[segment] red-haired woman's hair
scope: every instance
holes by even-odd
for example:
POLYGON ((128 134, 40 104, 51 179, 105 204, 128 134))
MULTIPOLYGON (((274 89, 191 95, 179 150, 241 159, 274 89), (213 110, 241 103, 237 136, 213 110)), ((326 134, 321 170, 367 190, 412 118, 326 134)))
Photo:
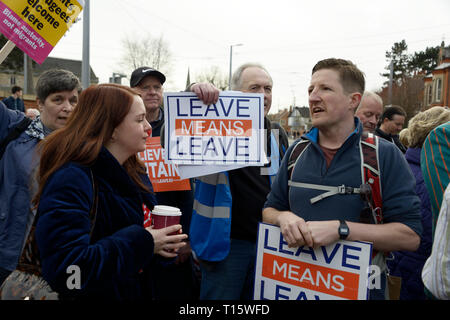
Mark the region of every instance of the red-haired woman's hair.
MULTIPOLYGON (((112 136, 114 130, 122 121, 129 112, 135 96, 140 94, 133 89, 119 84, 101 84, 99 85, 91 85, 80 94, 78 103, 71 115, 65 127, 57 130, 42 140, 38 146, 40 157, 40 164, 37 174, 37 180, 39 184, 38 190, 33 200, 33 204, 37 206, 44 187, 49 177, 57 170, 68 162, 74 162, 88 166, 92 165, 98 156, 102 147, 112 136)), ((145 173, 145 167, 135 154, 124 162, 123 166, 133 181, 145 191, 149 191, 146 185, 142 182, 140 175, 145 173)))

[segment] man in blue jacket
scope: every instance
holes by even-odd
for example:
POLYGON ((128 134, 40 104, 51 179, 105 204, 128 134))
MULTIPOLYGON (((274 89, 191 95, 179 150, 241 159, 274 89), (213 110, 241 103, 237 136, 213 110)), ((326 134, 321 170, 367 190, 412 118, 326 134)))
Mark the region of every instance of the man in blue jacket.
MULTIPOLYGON (((292 176, 288 176, 288 162, 294 145, 288 149, 264 207, 263 214, 264 222, 278 225, 286 242, 292 247, 304 246, 317 247, 331 244, 341 239, 365 241, 372 242, 374 250, 385 252, 396 250, 416 250, 420 242, 421 227, 420 214, 420 202, 414 190, 415 183, 414 178, 402 154, 395 145, 379 138, 379 167, 381 174, 383 224, 360 223, 361 212, 365 205, 359 193, 331 192, 333 188, 344 185, 352 190, 356 191, 364 181, 361 170, 361 157, 360 142, 363 129, 360 121, 354 115, 365 86, 364 75, 352 62, 335 58, 319 61, 313 69, 309 89, 309 105, 313 128, 301 138, 309 140, 309 144, 304 150, 292 170, 292 176), (330 188, 329 192, 321 191, 321 187, 330 188), (287 186, 293 183, 297 186, 287 186)), ((380 280, 381 287, 371 291, 371 299, 385 299, 386 276, 382 271, 380 280)), ((372 262, 381 268, 385 267, 384 255, 380 254, 372 262)))
MULTIPOLYGON (((280 127, 276 128, 265 117, 265 127, 267 135, 267 155, 270 160, 270 167, 259 167, 251 166, 196 178, 194 206, 189 236, 192 248, 200 260, 202 275, 200 295, 200 299, 215 300, 228 300, 251 299, 253 295, 254 265, 256 254, 256 244, 258 224, 262 219, 261 211, 266 197, 270 190, 271 180, 279 166, 279 162, 287 147, 287 138, 280 127), (277 142, 276 130, 281 131, 282 136, 278 140, 286 144, 277 142)), ((271 106, 272 98, 272 79, 266 69, 260 65, 251 63, 240 66, 234 73, 232 79, 232 90, 253 93, 264 93, 264 115, 266 116, 271 106)))
POLYGON ((13 86, 11 89, 12 95, 2 100, 2 102, 6 105, 8 109, 12 110, 16 110, 20 111, 24 113, 25 112, 25 108, 23 100, 20 98, 22 95, 22 88, 18 86, 13 86))

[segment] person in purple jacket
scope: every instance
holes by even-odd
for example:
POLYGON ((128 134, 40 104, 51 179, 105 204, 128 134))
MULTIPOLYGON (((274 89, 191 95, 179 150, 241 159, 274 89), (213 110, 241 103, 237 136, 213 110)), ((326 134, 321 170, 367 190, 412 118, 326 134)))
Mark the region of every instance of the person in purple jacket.
POLYGON ((400 300, 424 300, 426 297, 424 291, 424 286, 421 279, 421 273, 426 260, 431 253, 432 243, 432 230, 430 201, 422 174, 420 163, 420 158, 422 146, 429 132, 438 126, 450 120, 450 110, 440 107, 434 107, 430 109, 419 113, 411 119, 407 128, 402 130, 400 135, 402 142, 405 142, 408 147, 405 156, 416 180, 416 192, 421 201, 421 220, 423 228, 420 247, 415 251, 399 251, 393 252, 394 259, 386 261, 391 275, 402 277, 402 282, 400 296, 400 300))

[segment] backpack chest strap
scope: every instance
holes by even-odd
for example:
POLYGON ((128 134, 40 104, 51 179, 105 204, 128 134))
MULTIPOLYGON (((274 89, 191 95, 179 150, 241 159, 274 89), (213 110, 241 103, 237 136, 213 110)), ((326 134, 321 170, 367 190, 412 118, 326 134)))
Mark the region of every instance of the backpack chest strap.
POLYGON ((289 180, 288 182, 288 186, 319 190, 328 191, 310 199, 311 205, 325 198, 338 194, 346 195, 355 194, 360 194, 360 188, 349 187, 344 185, 338 186, 329 186, 296 182, 289 180))

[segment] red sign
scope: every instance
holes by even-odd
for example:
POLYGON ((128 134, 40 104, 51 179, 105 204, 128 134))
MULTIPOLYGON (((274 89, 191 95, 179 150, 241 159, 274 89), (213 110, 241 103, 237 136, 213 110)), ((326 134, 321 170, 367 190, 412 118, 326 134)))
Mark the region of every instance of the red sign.
POLYGON ((149 137, 146 142, 146 150, 138 154, 139 158, 144 162, 155 192, 174 191, 191 190, 190 184, 188 179, 181 180, 180 178, 177 165, 173 164, 166 164, 164 161, 164 150, 160 143, 160 137, 149 137))

